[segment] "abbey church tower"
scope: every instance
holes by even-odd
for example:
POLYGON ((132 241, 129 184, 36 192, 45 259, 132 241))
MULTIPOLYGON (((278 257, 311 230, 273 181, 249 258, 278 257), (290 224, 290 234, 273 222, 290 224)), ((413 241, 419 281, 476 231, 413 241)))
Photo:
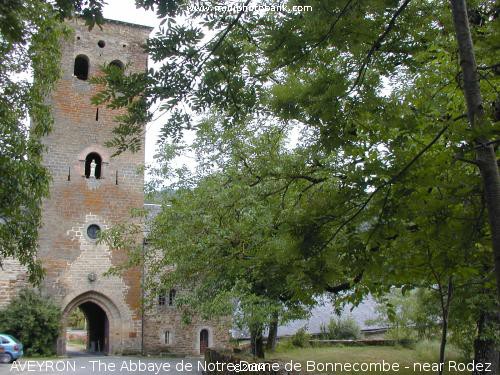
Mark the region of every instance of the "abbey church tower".
MULTIPOLYGON (((96 239, 100 230, 106 229, 129 218, 131 209, 144 207, 144 177, 141 168, 144 163, 144 141, 140 152, 134 153, 126 152, 111 159, 112 150, 105 147, 104 143, 112 138, 112 130, 117 125, 113 118, 120 112, 90 104, 91 97, 98 92, 98 88, 89 82, 89 77, 99 73, 100 66, 111 63, 130 72, 143 72, 147 67, 147 56, 143 47, 152 28, 143 26, 108 20, 101 29, 96 26, 90 32, 82 20, 72 20, 69 25, 76 30, 70 39, 63 41, 61 66, 62 75, 50 99, 54 118, 54 129, 44 140, 47 150, 44 161, 52 176, 49 198, 44 202, 42 225, 39 234, 39 256, 47 273, 43 283, 43 292, 54 298, 60 305, 63 312, 63 324, 69 312, 79 307, 87 317, 89 350, 112 353, 140 351, 141 345, 142 325, 140 308, 141 292, 141 269, 132 269, 119 276, 107 277, 103 275, 110 267, 124 262, 124 252, 97 243, 96 239)), ((62 333, 58 343, 58 352, 62 354, 65 350, 65 337, 62 333)))
MULTIPOLYGON (((149 27, 109 20, 100 28, 95 26, 90 32, 81 19, 75 19, 68 23, 75 30, 71 38, 62 41, 61 77, 49 99, 54 121, 53 130, 43 141, 47 149, 43 160, 51 175, 50 195, 42 204, 42 225, 39 229, 39 246, 38 257, 46 271, 40 292, 58 304, 62 311, 61 332, 57 342, 57 354, 71 352, 67 347, 66 330, 70 314, 78 309, 84 314, 86 323, 86 351, 114 354, 139 353, 168 353, 180 355, 201 355, 207 348, 228 346, 230 319, 205 320, 198 316, 193 316, 189 325, 183 323, 182 311, 176 304, 176 296, 182 293, 182 288, 170 290, 163 295, 152 296, 152 306, 143 312, 141 308, 142 292, 141 283, 143 269, 129 269, 117 275, 103 275, 113 266, 125 263, 127 254, 123 250, 111 248, 97 241, 99 232, 129 220, 132 209, 148 209, 152 218, 159 211, 159 206, 144 203, 144 138, 140 152, 125 152, 112 158, 113 150, 106 147, 105 142, 113 138, 112 130, 117 126, 114 118, 121 112, 91 104, 91 99, 100 89, 88 80, 99 72, 102 64, 112 64, 128 72, 144 72, 147 68, 147 56, 143 47, 151 31, 149 27)), ((26 272, 15 259, 6 259, 0 274, 0 308, 7 305, 22 287, 28 287, 26 272)))

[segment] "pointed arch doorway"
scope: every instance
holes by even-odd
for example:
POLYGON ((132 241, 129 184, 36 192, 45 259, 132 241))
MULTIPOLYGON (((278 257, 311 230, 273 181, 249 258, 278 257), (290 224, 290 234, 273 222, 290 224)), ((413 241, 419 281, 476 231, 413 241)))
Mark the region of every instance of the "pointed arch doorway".
POLYGON ((84 302, 73 309, 68 320, 68 325, 66 331, 66 352, 74 354, 92 353, 93 354, 108 354, 109 350, 109 320, 105 311, 100 306, 93 302, 84 302), (79 318, 83 315, 83 319, 79 318))
POLYGON ((87 292, 73 299, 63 311, 62 331, 58 343, 58 354, 80 355, 89 354, 106 355, 119 350, 120 335, 115 326, 119 323, 120 319, 119 311, 110 299, 99 293, 95 292, 87 292), (74 314, 74 310, 79 310, 85 321, 83 325, 83 330, 80 324, 79 336, 74 335, 75 331, 70 329, 72 324, 71 318, 74 314))

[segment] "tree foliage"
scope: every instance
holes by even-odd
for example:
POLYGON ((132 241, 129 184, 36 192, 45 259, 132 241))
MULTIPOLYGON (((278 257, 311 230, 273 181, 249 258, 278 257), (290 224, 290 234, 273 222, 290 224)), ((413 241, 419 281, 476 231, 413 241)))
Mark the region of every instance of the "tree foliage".
POLYGON ((23 1, 18 4, 3 3, 2 7, 7 7, 6 17, 8 22, 2 24, 0 82, 2 93, 0 102, 1 114, 0 173, 2 177, 0 189, 0 219, 1 257, 15 257, 28 268, 32 281, 39 279, 41 272, 40 265, 35 262, 37 232, 40 222, 40 200, 48 194, 49 173, 41 164, 43 149, 40 139, 49 132, 52 122, 50 110, 44 101, 59 75, 58 43, 63 29, 51 7, 39 1, 23 1), (34 76, 32 81, 26 72, 31 69, 34 76), (32 126, 28 129, 28 115, 32 120, 32 126))
MULTIPOLYGON (((496 228, 487 225, 486 207, 485 180, 479 172, 475 158, 478 147, 493 150, 499 131, 495 103, 498 99, 499 22, 497 1, 469 1, 470 26, 478 65, 477 72, 485 110, 481 126, 475 128, 462 93, 468 82, 460 65, 452 13, 447 2, 323 0, 311 1, 312 11, 251 11, 243 7, 233 12, 212 2, 183 2, 139 1, 145 8, 155 8, 165 25, 148 43, 148 53, 162 68, 118 81, 100 81, 107 86, 98 102, 108 101, 113 107, 135 102, 122 124, 114 144, 124 150, 142 133, 143 109, 161 103, 158 112, 167 111, 162 142, 178 141, 183 131, 193 129, 198 137, 192 148, 201 167, 192 175, 162 167, 159 175, 179 174, 178 195, 165 200, 162 212, 154 223, 151 240, 162 256, 156 273, 163 276, 166 264, 175 264, 163 281, 197 280, 205 292, 197 296, 211 304, 245 279, 245 286, 265 285, 265 294, 301 304, 313 303, 315 295, 326 291, 337 294, 337 301, 357 302, 369 292, 382 295, 393 286, 408 288, 444 285, 451 275, 461 290, 483 294, 483 303, 466 311, 476 317, 481 310, 498 311, 491 237, 496 228), (288 140, 294 136, 299 140, 292 146, 288 140)), ((179 148, 163 146, 163 163, 179 148)), ((289 9, 300 2, 288 1, 289 9)))
POLYGON ((68 317, 68 327, 70 327, 74 329, 84 329, 86 326, 86 319, 84 314, 81 309, 77 308, 72 311, 68 317))
POLYGON ((61 313, 58 307, 50 300, 37 294, 32 289, 25 289, 20 291, 19 295, 14 298, 6 308, 0 311, 0 331, 5 333, 10 334, 20 340, 24 346, 24 350, 27 355, 50 355, 55 354, 56 342, 58 336, 60 332, 60 325, 61 313))

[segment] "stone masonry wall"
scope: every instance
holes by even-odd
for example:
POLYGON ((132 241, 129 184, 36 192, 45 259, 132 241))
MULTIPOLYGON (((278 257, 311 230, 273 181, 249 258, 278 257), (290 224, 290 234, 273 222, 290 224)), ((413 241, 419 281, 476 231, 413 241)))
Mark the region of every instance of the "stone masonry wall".
POLYGON ((230 320, 226 318, 215 320, 205 321, 198 317, 194 317, 189 324, 182 323, 182 312, 178 310, 176 306, 159 306, 158 305, 149 308, 146 312, 145 317, 144 335, 145 349, 146 353, 168 353, 180 355, 200 355, 200 332, 204 329, 208 330, 209 336, 208 348, 224 348, 228 346, 230 335, 229 331, 230 327, 230 320), (170 344, 165 344, 165 331, 170 331, 170 344))
POLYGON ((4 308, 16 294, 19 290, 28 285, 27 275, 25 267, 21 265, 19 261, 9 258, 2 259, 2 269, 0 269, 0 309, 4 308))
MULTIPOLYGON (((231 322, 230 317, 221 317, 217 319, 204 320, 199 315, 190 316, 189 324, 183 321, 183 309, 177 306, 176 301, 187 290, 179 285, 176 289, 174 301, 170 306, 169 292, 165 292, 165 304, 159 305, 159 295, 152 295, 150 290, 146 290, 146 300, 144 326, 144 346, 147 353, 200 356, 200 334, 202 330, 208 330, 208 348, 225 348, 229 345, 231 322), (170 342, 165 342, 165 334, 168 330, 170 342)), ((146 256, 145 266, 146 278, 146 284, 159 282, 159 275, 149 274, 148 270, 157 262, 161 262, 162 251, 146 246, 145 250, 146 256)), ((160 211, 160 206, 147 205, 151 221, 160 211)), ((171 266, 162 268, 162 272, 171 272, 175 267, 171 266)))

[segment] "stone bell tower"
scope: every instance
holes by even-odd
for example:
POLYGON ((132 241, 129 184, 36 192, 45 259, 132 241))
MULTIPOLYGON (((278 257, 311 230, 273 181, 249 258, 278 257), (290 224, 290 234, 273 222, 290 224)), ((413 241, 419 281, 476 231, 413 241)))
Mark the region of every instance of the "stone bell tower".
MULTIPOLYGON (((53 130, 44 140, 47 150, 43 161, 51 173, 50 197, 43 203, 43 216, 39 236, 39 257, 46 271, 42 290, 60 304, 63 314, 63 328, 69 314, 78 306, 85 315, 88 325, 88 350, 109 353, 137 352, 141 350, 142 325, 140 308, 141 286, 141 274, 139 269, 131 269, 118 276, 104 276, 105 272, 112 266, 120 264, 125 260, 126 253, 96 242, 99 231, 129 219, 131 208, 142 208, 144 204, 143 187, 144 141, 140 152, 134 153, 126 152, 111 159, 112 150, 103 145, 113 137, 112 130, 117 124, 114 119, 119 112, 105 107, 92 105, 89 99, 98 92, 98 88, 89 82, 89 78, 100 71, 100 65, 111 63, 129 72, 143 72, 147 67, 147 54, 142 49, 151 31, 150 27, 109 20, 100 28, 96 26, 90 32, 80 18, 68 22, 75 31, 69 40, 62 41, 62 75, 50 99, 54 120, 53 130)), ((58 353, 65 353, 65 335, 62 331, 58 343, 58 353)))

